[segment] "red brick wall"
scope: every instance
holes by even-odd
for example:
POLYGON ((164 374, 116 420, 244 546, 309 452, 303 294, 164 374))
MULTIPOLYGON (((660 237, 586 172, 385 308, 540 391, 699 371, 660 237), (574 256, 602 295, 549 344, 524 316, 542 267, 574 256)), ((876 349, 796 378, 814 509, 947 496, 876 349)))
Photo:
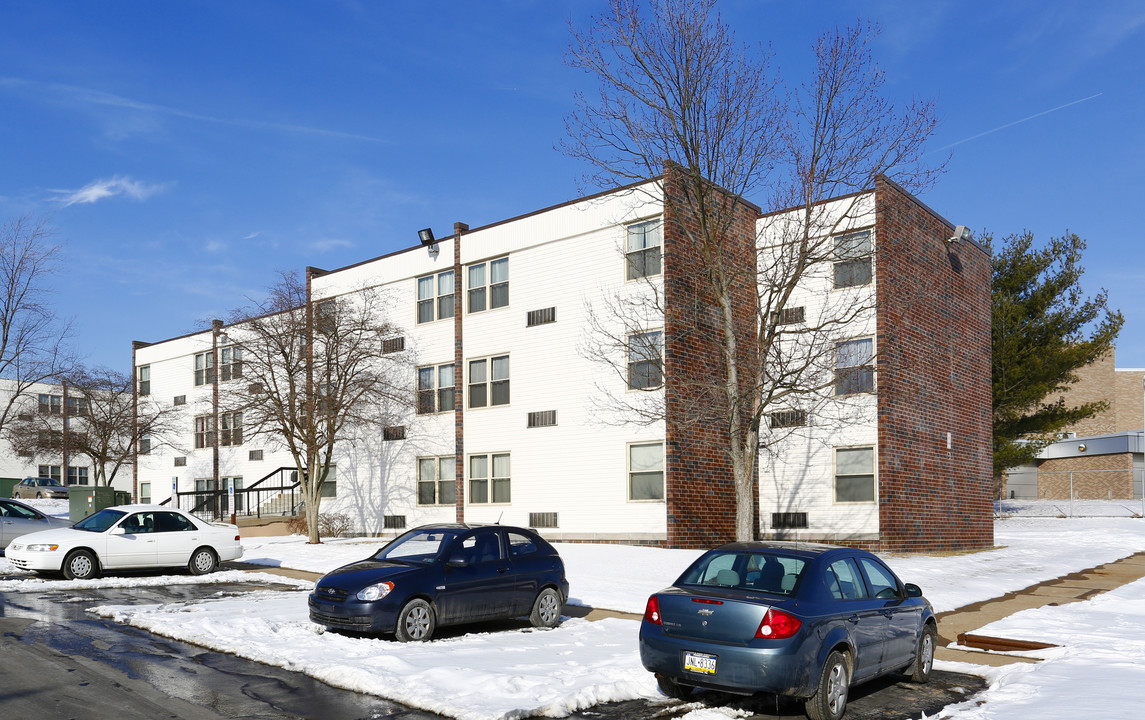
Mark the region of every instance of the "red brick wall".
POLYGON ((880 178, 876 185, 876 267, 878 308, 877 375, 879 459, 880 545, 882 550, 909 551, 957 550, 993 546, 993 524, 991 482, 990 258, 986 250, 970 242, 948 243, 952 228, 946 221, 889 180, 880 178))
MULTIPOLYGON (((681 548, 705 548, 735 539, 735 484, 728 451, 729 433, 724 414, 726 402, 718 387, 728 375, 721 359, 722 338, 718 316, 719 310, 705 280, 706 270, 685 230, 698 228, 685 195, 687 187, 674 167, 665 169, 664 251, 665 338, 666 466, 667 546, 681 548)), ((734 290, 734 315, 742 350, 748 352, 755 330, 755 222, 759 210, 739 200, 731 211, 732 221, 721 246, 738 270, 734 290)), ((758 507, 758 485, 753 482, 756 497, 752 504, 753 527, 759 527, 754 517, 758 507)))

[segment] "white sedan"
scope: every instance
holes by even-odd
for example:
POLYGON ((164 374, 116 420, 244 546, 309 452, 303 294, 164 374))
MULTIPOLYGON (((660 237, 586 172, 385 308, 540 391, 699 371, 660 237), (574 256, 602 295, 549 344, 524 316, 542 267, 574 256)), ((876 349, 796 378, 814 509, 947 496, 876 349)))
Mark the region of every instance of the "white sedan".
POLYGON ((243 553, 236 525, 206 522, 183 511, 156 505, 126 505, 100 510, 68 528, 46 530, 25 535, 8 546, 6 556, 10 564, 16 568, 44 573, 61 573, 68 579, 96 578, 103 570, 134 569, 164 567, 186 567, 192 574, 205 574, 214 571, 220 562, 240 558, 243 553))

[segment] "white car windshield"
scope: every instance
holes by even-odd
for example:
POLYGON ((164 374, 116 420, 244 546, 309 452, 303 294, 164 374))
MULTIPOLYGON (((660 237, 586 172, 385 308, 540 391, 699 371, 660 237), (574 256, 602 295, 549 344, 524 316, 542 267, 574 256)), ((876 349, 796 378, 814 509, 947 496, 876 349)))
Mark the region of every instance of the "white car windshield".
POLYGON ((73 526, 74 529, 83 530, 93 532, 104 532, 107 530, 126 514, 123 511, 111 509, 104 509, 80 521, 73 526))
POLYGON ((456 529, 425 529, 414 530, 396 539, 377 553, 374 559, 419 564, 428 564, 438 558, 442 552, 464 530, 456 529))

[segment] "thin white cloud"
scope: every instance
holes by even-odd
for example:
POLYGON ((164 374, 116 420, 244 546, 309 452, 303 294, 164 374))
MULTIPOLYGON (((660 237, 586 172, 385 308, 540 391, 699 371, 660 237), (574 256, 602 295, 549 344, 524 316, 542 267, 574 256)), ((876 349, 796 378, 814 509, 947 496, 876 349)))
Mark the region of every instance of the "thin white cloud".
POLYGON ((251 240, 256 238, 261 235, 261 231, 255 231, 243 237, 242 240, 251 240))
POLYGON ((208 241, 205 246, 205 250, 210 253, 221 253, 227 249, 227 245, 220 241, 208 241))
POLYGON ((103 199, 122 195, 138 201, 143 201, 165 189, 166 184, 151 184, 125 177, 115 177, 96 180, 77 190, 59 190, 53 191, 59 194, 58 201, 65 207, 77 204, 91 204, 103 199))
POLYGON ((316 241, 309 244, 309 248, 313 251, 318 252, 325 252, 341 248, 354 248, 354 243, 344 239, 328 238, 316 241))

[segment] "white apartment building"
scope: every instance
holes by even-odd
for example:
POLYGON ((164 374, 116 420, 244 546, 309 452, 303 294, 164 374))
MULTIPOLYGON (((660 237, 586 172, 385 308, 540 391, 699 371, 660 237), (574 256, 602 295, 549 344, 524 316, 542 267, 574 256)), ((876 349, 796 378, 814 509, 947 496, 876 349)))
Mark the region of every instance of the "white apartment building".
MULTIPOLYGON (((602 408, 602 395, 625 395, 662 382, 634 351, 624 374, 588 357, 593 312, 599 323, 611 298, 663 290, 666 303, 683 303, 675 288, 685 271, 673 251, 672 222, 656 191, 665 178, 651 184, 604 193, 471 230, 459 222, 448 237, 331 271, 311 273, 314 302, 373 285, 393 299, 387 320, 404 329, 392 346, 412 355, 418 404, 398 427, 380 428, 341 444, 335 478, 322 502, 322 511, 347 514, 361 532, 389 535, 423 523, 458 520, 535 526, 551 539, 627 542, 699 547, 728 539, 735 507, 726 460, 713 456, 711 437, 678 428, 669 400, 666 419, 648 424, 615 424, 602 408)), ((988 496, 988 419, 988 273, 982 286, 982 249, 949 243, 951 225, 892 184, 884 183, 861 198, 862 212, 845 224, 850 261, 846 287, 836 287, 837 263, 809 276, 800 301, 807 314, 828 310, 849 295, 878 297, 838 355, 840 364, 870 365, 847 395, 852 408, 831 422, 803 419, 782 455, 760 457, 758 524, 760 535, 825 539, 887 547, 985 544, 977 482, 988 496), (920 350, 937 357, 918 327, 936 325, 934 310, 973 301, 972 344, 980 341, 982 293, 986 299, 986 366, 974 362, 946 375, 973 392, 963 398, 967 411, 931 414, 923 397, 906 391, 930 376, 914 359, 920 350), (950 274, 956 258, 961 279, 944 289, 917 277, 934 297, 925 310, 895 294, 893 274, 930 252, 933 272, 950 274), (916 443, 918 433, 956 436, 942 453, 916 443), (901 236, 912 245, 906 257, 883 237, 901 236), (958 466, 958 477, 934 483, 932 475, 958 466), (969 525, 950 530, 950 513, 965 515, 969 525), (985 396, 986 437, 982 435, 980 404, 985 396), (895 407, 908 422, 887 419, 895 407)), ((291 460, 283 449, 242 438, 241 417, 219 416, 212 394, 241 381, 241 359, 220 322, 214 329, 153 343, 135 342, 134 363, 138 394, 188 407, 186 436, 170 444, 157 443, 138 457, 135 491, 140 500, 164 503, 176 492, 250 487, 264 478, 289 479, 291 460)), ((681 327, 671 318, 647 318, 641 341, 666 348, 667 384, 680 353, 681 327)), ((744 204, 744 221, 765 247, 771 220, 744 204)), ((944 353, 960 352, 944 335, 944 353)))

